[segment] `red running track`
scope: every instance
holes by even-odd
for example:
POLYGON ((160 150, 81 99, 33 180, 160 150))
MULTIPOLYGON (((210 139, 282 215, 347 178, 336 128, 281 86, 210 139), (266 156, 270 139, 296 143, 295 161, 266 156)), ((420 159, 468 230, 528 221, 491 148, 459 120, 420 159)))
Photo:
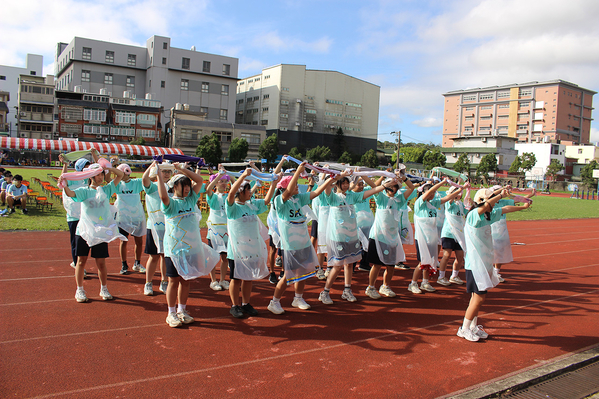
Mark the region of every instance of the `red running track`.
MULTIPOLYGON (((363 396, 406 398, 435 398, 548 362, 598 344, 599 276, 599 219, 520 222, 508 222, 512 242, 526 243, 512 246, 515 260, 501 271, 506 281, 490 292, 479 319, 492 337, 485 342, 471 343, 455 336, 469 299, 463 287, 437 287, 437 292, 414 296, 406 290, 412 271, 397 271, 393 284, 398 298, 372 300, 363 295, 367 282, 366 272, 354 273, 353 289, 359 301, 353 304, 340 300, 343 279, 339 278, 331 291, 335 305, 325 306, 316 299, 324 283, 315 279, 309 282, 305 296, 313 309, 304 312, 290 307, 293 293, 290 288, 281 302, 287 312, 279 317, 265 310, 275 288, 265 280, 256 283, 251 303, 261 312, 260 316, 239 321, 228 314, 230 303, 227 293, 210 291, 207 277, 194 281, 188 307, 197 323, 176 330, 165 325, 166 307, 164 295, 143 296, 143 274, 119 275, 118 244, 110 244, 108 289, 117 299, 106 303, 98 298, 99 284, 92 261, 87 268, 93 275, 84 282, 91 302, 80 304, 74 300, 75 286, 66 232, 2 232, 0 280, 0 396, 5 397, 59 397, 76 398, 137 397, 273 397, 277 398, 363 396)), ((407 248, 409 265, 416 264, 413 246, 407 248)))

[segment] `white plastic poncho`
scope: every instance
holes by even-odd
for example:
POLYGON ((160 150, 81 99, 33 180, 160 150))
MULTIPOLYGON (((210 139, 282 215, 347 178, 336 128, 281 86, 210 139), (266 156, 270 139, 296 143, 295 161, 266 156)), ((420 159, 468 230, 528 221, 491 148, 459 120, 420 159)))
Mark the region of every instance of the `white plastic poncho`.
POLYGON ((358 230, 358 235, 362 245, 363 251, 368 251, 368 239, 370 235, 370 232, 375 220, 375 217, 372 212, 370 208, 370 200, 369 198, 355 205, 357 222, 358 230))
POLYGON ((503 218, 491 225, 494 259, 494 264, 505 264, 513 261, 513 257, 507 223, 506 219, 503 218))
POLYGON ((192 279, 209 274, 220 260, 219 254, 203 242, 201 238, 198 218, 194 208, 198 195, 192 191, 185 199, 171 198, 168 207, 162 206, 163 213, 165 214, 166 226, 164 241, 164 254, 171 259, 179 275, 186 280, 192 279))
POLYGON ((400 211, 399 213, 400 202, 406 199, 397 197, 391 198, 387 196, 383 193, 379 193, 375 198, 377 205, 375 216, 374 224, 370 232, 370 238, 374 239, 379 260, 385 265, 395 265, 400 262, 404 262, 406 259, 399 233, 400 211), (383 201, 387 201, 386 207, 383 201))
POLYGON ((229 239, 228 250, 233 257, 235 264, 235 278, 243 280, 258 280, 266 277, 269 273, 267 265, 267 250, 265 242, 260 232, 260 221, 257 215, 249 215, 236 219, 228 219, 228 226, 229 239))
MULTIPOLYGON (((62 196, 62 203, 67 215, 67 222, 80 220, 81 214, 81 203, 76 201, 67 195, 63 189, 62 196)), ((72 181, 70 179, 67 183, 68 187, 72 190, 76 190, 77 188, 86 187, 87 185, 85 180, 76 180, 72 181)))
MULTIPOLYGON (((151 232, 153 240, 159 254, 164 254, 164 247, 163 243, 166 225, 165 222, 165 217, 161 208, 162 201, 161 201, 157 187, 157 183, 152 183, 151 189, 146 190, 146 207, 148 215, 147 223, 147 227, 151 232)), ((165 183, 165 188, 167 187, 165 183)))
POLYGON ((268 214, 267 219, 268 229, 268 233, 272 239, 273 243, 276 248, 281 248, 281 240, 278 223, 278 219, 274 207, 271 207, 268 214))
POLYGON ((327 266, 341 266, 354 263, 361 260, 362 249, 360 240, 358 238, 356 213, 352 202, 346 203, 346 199, 355 198, 364 194, 362 193, 347 192, 345 196, 337 193, 332 193, 329 197, 330 210, 329 211, 327 237, 327 266))
POLYGON ((102 243, 108 243, 116 239, 127 241, 127 238, 119 233, 118 226, 111 211, 108 194, 112 195, 115 191, 113 183, 109 183, 109 185, 95 189, 89 187, 85 187, 75 190, 76 196, 76 200, 82 203, 81 210, 81 216, 77 227, 76 234, 82 237, 87 243, 89 247, 102 243))
POLYGON ((227 220, 224 203, 227 197, 227 194, 214 193, 210 196, 207 196, 207 202, 210 207, 210 211, 207 222, 208 232, 208 239, 210 239, 212 246, 218 253, 227 252, 227 245, 229 236, 227 226, 227 220))
POLYGON ((400 214, 399 228, 400 236, 403 245, 414 245, 414 232, 411 224, 409 220, 409 213, 411 209, 408 205, 399 210, 400 214))
POLYGON ((319 262, 313 246, 312 246, 308 232, 306 216, 303 214, 303 210, 309 200, 309 193, 305 194, 300 194, 291 198, 285 202, 281 196, 275 197, 275 205, 277 213, 279 230, 281 235, 281 244, 284 251, 283 262, 287 284, 295 283, 309 278, 315 276, 315 269, 319 266, 319 262))
POLYGON ((445 219, 444 223, 448 224, 455 241, 459 244, 463 251, 467 250, 466 249, 465 238, 465 211, 463 203, 459 201, 455 204, 460 208, 459 215, 452 214, 446 211, 445 214, 445 219))
POLYGON ((142 203, 141 202, 140 193, 143 189, 143 185, 140 179, 132 179, 128 182, 120 182, 117 188, 117 199, 114 205, 117 210, 116 220, 120 228, 132 235, 136 237, 140 237, 146 235, 146 219, 142 203))
POLYGON ((326 201, 323 197, 323 193, 318 197, 320 202, 318 210, 318 222, 317 237, 318 235, 317 244, 317 252, 318 254, 322 253, 327 254, 327 238, 328 222, 330 210, 330 207, 326 201))
MULTIPOLYGON (((465 229, 466 255, 465 262, 465 269, 471 270, 479 291, 485 291, 498 285, 499 283, 497 273, 493 266, 493 243, 491 227, 488 223, 484 222, 482 226, 478 227, 474 227, 472 222, 478 219, 482 220, 483 215, 479 215, 475 208, 468 214, 465 229)), ((492 214, 492 218, 497 215, 492 214)))

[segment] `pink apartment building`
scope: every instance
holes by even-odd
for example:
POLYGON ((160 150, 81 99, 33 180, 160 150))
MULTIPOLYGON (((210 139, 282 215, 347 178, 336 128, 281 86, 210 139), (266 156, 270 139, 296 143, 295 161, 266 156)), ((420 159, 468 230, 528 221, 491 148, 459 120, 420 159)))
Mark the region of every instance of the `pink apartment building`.
POLYGON ((592 115, 592 99, 596 92, 562 80, 545 81, 453 91, 443 94, 445 98, 443 133, 443 147, 453 147, 453 138, 503 136, 515 138, 520 142, 553 142, 567 144, 589 144, 592 115))

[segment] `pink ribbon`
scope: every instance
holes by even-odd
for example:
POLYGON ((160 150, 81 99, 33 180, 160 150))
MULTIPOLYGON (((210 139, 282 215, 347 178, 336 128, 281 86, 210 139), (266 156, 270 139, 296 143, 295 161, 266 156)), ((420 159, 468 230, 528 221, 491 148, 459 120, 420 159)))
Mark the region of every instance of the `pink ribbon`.
POLYGON ((103 158, 100 158, 97 164, 93 164, 86 168, 81 172, 77 172, 63 173, 60 177, 58 183, 58 187, 64 189, 67 185, 66 180, 72 181, 83 180, 96 176, 104 172, 102 165, 108 165, 105 167, 112 167, 109 161, 103 158))

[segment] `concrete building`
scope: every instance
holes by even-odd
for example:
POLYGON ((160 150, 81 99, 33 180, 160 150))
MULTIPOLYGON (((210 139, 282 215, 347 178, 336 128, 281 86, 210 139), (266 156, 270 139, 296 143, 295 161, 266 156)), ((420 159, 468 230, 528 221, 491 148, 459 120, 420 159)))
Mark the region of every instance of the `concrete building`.
POLYGON ((219 138, 223 155, 223 159, 226 159, 230 145, 233 139, 238 138, 243 138, 248 142, 249 146, 247 158, 257 159, 259 147, 266 137, 266 129, 264 126, 239 124, 211 121, 206 119, 206 114, 184 109, 171 108, 170 112, 172 116, 167 127, 167 135, 166 146, 180 149, 187 155, 194 156, 198 145, 202 137, 216 133, 219 138))
POLYGON ((18 95, 18 138, 53 139, 54 133, 54 78, 52 74, 46 77, 29 75, 20 75, 19 80, 20 81, 18 95))
POLYGON ((160 101, 166 111, 163 115, 163 121, 171 116, 168 110, 178 103, 188 104, 191 111, 207 113, 208 119, 234 123, 235 101, 234 96, 228 94, 235 88, 238 70, 238 59, 224 56, 195 51, 195 46, 190 50, 171 47, 171 38, 159 36, 153 36, 147 40, 145 47, 134 46, 76 37, 69 43, 58 43, 55 61, 57 81, 56 89, 74 91, 76 86, 89 93, 98 93, 104 88, 110 97, 126 97, 136 99, 144 99, 148 93, 155 100, 160 101))
POLYGON ((452 167, 457 161, 461 154, 467 154, 472 170, 476 169, 482 158, 488 154, 494 154, 497 161, 498 169, 502 174, 506 174, 519 152, 514 147, 517 140, 516 138, 500 136, 499 135, 487 137, 458 137, 452 138, 453 147, 449 148, 442 148, 441 151, 447 157, 447 167, 452 167))
POLYGON ((8 122, 8 114, 11 112, 7 105, 10 99, 10 93, 6 91, 0 91, 0 135, 9 135, 10 130, 10 126, 8 122))
POLYGON ((103 88, 99 94, 64 91, 56 91, 56 98, 58 117, 58 126, 55 138, 75 138, 81 141, 99 141, 121 143, 127 143, 137 138, 142 138, 149 144, 161 144, 162 118, 163 109, 160 102, 151 98, 139 99, 110 97, 103 88))
POLYGON ((280 153, 288 152, 292 147, 311 148, 321 145, 332 147, 336 131, 342 128, 347 149, 357 154, 362 154, 370 149, 376 149, 378 126, 380 87, 373 84, 336 71, 308 70, 305 65, 294 65, 282 64, 263 69, 260 74, 242 79, 237 83, 237 92, 236 123, 265 126, 268 134, 278 134, 280 153))
POLYGON ((452 91, 444 94, 445 100, 443 134, 443 147, 452 147, 452 138, 471 137, 488 137, 495 133, 500 136, 516 138, 520 142, 541 142, 546 138, 552 142, 567 142, 573 144, 585 144, 589 142, 592 113, 592 99, 595 92, 562 80, 554 80, 543 82, 537 82, 452 91))
POLYGON ((21 75, 42 76, 43 74, 43 55, 27 54, 26 57, 25 67, 17 67, 0 65, 0 91, 4 91, 9 93, 9 99, 6 103, 7 108, 12 111, 13 117, 5 121, 9 126, 9 131, 13 137, 16 137, 17 131, 18 115, 15 108, 18 104, 19 80, 21 75))
MULTIPOLYGON (((521 156, 525 153, 533 153, 536 159, 536 163, 532 170, 526 173, 526 178, 542 177, 546 174, 547 168, 553 159, 558 160, 562 165, 566 166, 567 160, 566 147, 564 144, 548 143, 516 143, 515 148, 518 152, 518 155, 521 156)), ((558 174, 564 174, 564 170, 558 174)))
POLYGON ((587 164, 594 160, 599 160, 599 147, 592 145, 572 145, 566 147, 566 157, 576 159, 576 163, 581 164, 587 164))

